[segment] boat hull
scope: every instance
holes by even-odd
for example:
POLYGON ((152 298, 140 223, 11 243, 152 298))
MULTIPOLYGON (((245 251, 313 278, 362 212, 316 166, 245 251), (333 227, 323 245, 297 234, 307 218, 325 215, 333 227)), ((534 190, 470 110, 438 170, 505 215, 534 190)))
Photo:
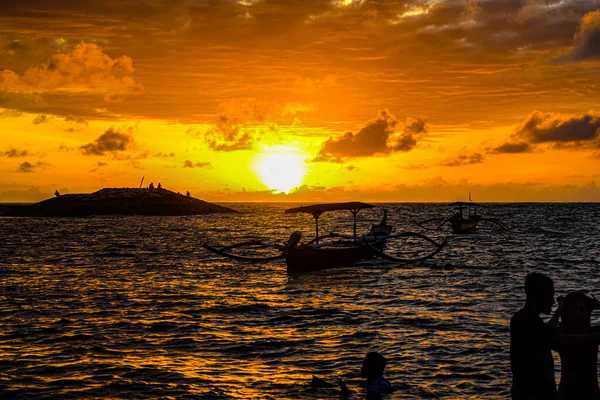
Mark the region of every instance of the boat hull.
POLYGON ((472 234, 477 232, 478 228, 478 221, 470 220, 462 220, 458 221, 453 221, 451 222, 453 233, 458 234, 472 234))
MULTIPOLYGON (((288 250, 285 255, 288 273, 297 273, 342 267, 354 264, 361 260, 373 258, 376 254, 366 245, 348 243, 322 247, 300 246, 288 250)), ((383 250, 385 243, 382 241, 373 245, 380 250, 383 250)))

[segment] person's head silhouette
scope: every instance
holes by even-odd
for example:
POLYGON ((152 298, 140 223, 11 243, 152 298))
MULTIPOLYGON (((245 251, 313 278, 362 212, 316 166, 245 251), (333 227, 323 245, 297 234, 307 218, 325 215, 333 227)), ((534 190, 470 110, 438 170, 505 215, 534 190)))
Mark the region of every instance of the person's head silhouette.
POLYGON ((385 369, 386 363, 386 359, 382 355, 377 352, 370 352, 366 354, 361 370, 361 376, 362 376, 368 379, 374 379, 378 377, 382 376, 385 369))
POLYGON ((550 314, 554 303, 554 284, 552 279, 545 275, 537 272, 534 272, 527 275, 525 282, 526 303, 538 313, 550 314))

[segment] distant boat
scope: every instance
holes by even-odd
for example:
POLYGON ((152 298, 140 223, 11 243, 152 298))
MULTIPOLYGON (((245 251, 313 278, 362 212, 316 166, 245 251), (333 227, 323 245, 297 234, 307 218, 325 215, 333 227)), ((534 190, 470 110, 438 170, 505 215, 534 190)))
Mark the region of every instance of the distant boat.
POLYGON ((429 230, 440 230, 445 224, 450 223, 454 234, 472 234, 477 232, 482 221, 488 221, 493 223, 505 230, 511 229, 507 225, 495 218, 484 218, 477 213, 478 204, 468 201, 470 202, 456 202, 448 205, 456 209, 456 211, 452 216, 446 219, 440 218, 433 218, 420 222, 412 221, 422 228, 429 230), (434 228, 425 225, 435 221, 442 221, 438 226, 434 228))
POLYGON ((369 204, 358 202, 338 203, 319 204, 299 207, 286 210, 285 213, 309 213, 315 218, 315 237, 307 243, 301 243, 302 235, 299 231, 293 232, 287 242, 280 244, 255 240, 238 243, 223 247, 216 247, 205 243, 203 247, 217 254, 239 261, 262 262, 285 259, 288 273, 295 273, 347 266, 362 260, 378 257, 395 262, 408 263, 422 261, 434 256, 442 250, 447 243, 445 240, 440 244, 422 234, 411 232, 404 232, 392 234, 393 227, 387 224, 387 212, 379 224, 373 225, 368 233, 360 236, 356 235, 356 216, 361 209, 376 207, 369 204), (347 210, 352 212, 354 224, 353 236, 333 233, 319 236, 319 216, 325 211, 347 210), (432 251, 420 257, 402 258, 385 253, 386 245, 390 240, 415 236, 430 243, 435 247, 432 251), (256 257, 235 253, 244 248, 252 249, 269 248, 277 250, 280 254, 271 256, 256 257), (338 239, 338 240, 323 242, 322 239, 338 239))

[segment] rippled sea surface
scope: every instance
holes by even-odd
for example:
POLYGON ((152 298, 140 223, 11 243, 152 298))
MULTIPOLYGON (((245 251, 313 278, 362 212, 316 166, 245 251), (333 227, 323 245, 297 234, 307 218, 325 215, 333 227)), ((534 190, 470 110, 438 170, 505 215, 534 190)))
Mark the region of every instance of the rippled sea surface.
MULTIPOLYGON (((430 262, 406 266, 371 259, 356 266, 301 275, 287 275, 284 261, 250 265, 224 259, 202 249, 202 242, 226 244, 254 238, 283 242, 297 228, 309 239, 314 231, 312 216, 282 213, 291 204, 227 204, 243 214, 175 217, 0 218, 0 398, 99 398, 317 399, 338 397, 335 389, 311 389, 308 384, 313 374, 333 382, 337 376, 345 379, 360 399, 358 372, 366 351, 380 351, 388 360, 386 375, 398 390, 388 398, 508 398, 511 379, 508 357, 508 321, 524 302, 523 281, 527 272, 542 271, 554 278, 558 295, 582 288, 594 293, 598 286, 600 204, 487 204, 479 213, 500 219, 514 227, 507 233, 485 222, 477 235, 453 235, 449 232, 425 232, 410 221, 450 213, 443 204, 387 204, 359 213, 359 233, 380 220, 382 206, 390 211, 389 221, 398 231, 409 230, 430 234, 437 239, 448 238, 449 245, 430 262), (456 267, 451 271, 430 268, 447 264, 456 267)), ((320 219, 321 231, 352 232, 350 212, 325 213, 320 219)))

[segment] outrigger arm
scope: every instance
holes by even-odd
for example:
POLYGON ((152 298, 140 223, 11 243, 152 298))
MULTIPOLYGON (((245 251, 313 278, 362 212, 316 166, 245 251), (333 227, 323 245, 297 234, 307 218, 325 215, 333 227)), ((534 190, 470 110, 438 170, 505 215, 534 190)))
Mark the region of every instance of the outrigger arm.
POLYGON ((483 218, 480 220, 484 221, 488 221, 496 224, 501 228, 504 230, 510 230, 510 227, 505 224, 501 221, 495 218, 483 218))
POLYGON ((451 222, 450 219, 446 219, 439 225, 435 228, 431 228, 424 225, 423 224, 434 221, 438 221, 443 220, 440 218, 432 218, 427 220, 419 222, 420 221, 413 220, 413 222, 423 229, 435 231, 433 230, 441 230, 442 227, 447 223, 451 222))
POLYGON ((284 250, 285 246, 279 244, 264 242, 256 240, 251 241, 247 241, 220 248, 217 248, 206 243, 202 244, 204 248, 217 254, 225 256, 238 261, 263 262, 272 261, 282 259, 285 257, 283 254, 277 256, 255 257, 243 256, 230 253, 227 251, 229 250, 241 247, 254 246, 259 246, 267 248, 275 248, 279 250, 284 250))
POLYGON ((424 235, 414 232, 401 232, 403 233, 394 234, 386 238, 389 239, 400 237, 417 237, 425 240, 431 243, 436 247, 433 251, 426 255, 421 257, 415 258, 401 258, 392 256, 380 250, 373 245, 376 243, 367 243, 372 252, 377 256, 390 261, 402 263, 411 263, 423 261, 433 257, 441 251, 447 244, 447 240, 445 239, 439 244, 432 239, 424 235))

